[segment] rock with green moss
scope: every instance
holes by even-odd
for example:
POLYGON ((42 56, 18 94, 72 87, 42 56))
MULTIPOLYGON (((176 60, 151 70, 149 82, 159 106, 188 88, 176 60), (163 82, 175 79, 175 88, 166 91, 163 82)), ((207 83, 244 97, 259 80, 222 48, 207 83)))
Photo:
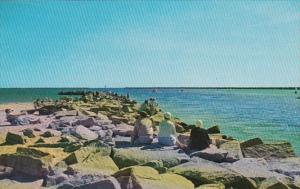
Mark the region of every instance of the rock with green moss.
POLYGON ((163 166, 163 162, 160 160, 152 160, 154 161, 150 161, 142 165, 143 166, 147 166, 151 167, 155 169, 161 174, 161 173, 165 173, 167 172, 167 168, 163 166))
POLYGON ((256 189, 256 184, 250 180, 235 172, 228 169, 222 167, 217 163, 212 162, 199 158, 195 157, 189 162, 179 165, 168 170, 169 171, 180 175, 190 180, 197 186, 204 184, 210 184, 221 183, 228 187, 248 189, 256 189))
POLYGON ((24 144, 25 142, 25 140, 22 135, 16 133, 8 132, 6 136, 6 140, 5 138, 6 144, 10 145, 19 144, 24 144))
POLYGON ((241 143, 240 145, 242 150, 246 148, 251 147, 257 145, 263 144, 263 141, 259 138, 252 138, 254 139, 250 139, 242 142, 241 143))
POLYGON ((115 148, 113 154, 113 160, 115 161, 119 168, 122 168, 135 165, 142 165, 151 161, 155 160, 159 160, 163 162, 163 166, 169 168, 180 164, 180 163, 188 161, 191 158, 184 153, 180 153, 180 150, 175 149, 172 147, 162 147, 146 146, 144 147, 139 147, 119 148, 115 148))
POLYGON ((4 154, 0 155, 0 165, 2 165, 14 168, 16 171, 26 175, 33 176, 39 178, 41 178, 47 175, 49 171, 48 168, 51 162, 51 156, 41 156, 37 157, 36 154, 32 155, 25 154, 21 153, 17 153, 13 154, 4 154))
POLYGON ((113 175, 117 178, 121 185, 121 188, 136 189, 156 189, 160 188, 185 189, 193 189, 194 187, 193 183, 181 176, 174 174, 164 173, 166 174, 160 174, 154 169, 150 167, 142 166, 134 166, 132 167, 124 168, 113 175))
POLYGON ((97 148, 91 147, 82 147, 82 148, 70 154, 64 161, 75 170, 81 173, 88 174, 99 174, 110 175, 114 173, 119 170, 118 168, 111 158, 106 154, 101 153, 97 148))
POLYGON ((217 184, 207 184, 201 185, 195 189, 225 189, 225 185, 221 183, 217 184))

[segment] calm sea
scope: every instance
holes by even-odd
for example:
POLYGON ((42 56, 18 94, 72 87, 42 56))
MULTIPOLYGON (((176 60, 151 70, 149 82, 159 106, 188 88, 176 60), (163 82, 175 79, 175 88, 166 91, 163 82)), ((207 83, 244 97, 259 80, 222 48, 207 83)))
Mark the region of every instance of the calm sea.
MULTIPOLYGON (((100 90, 112 91, 124 94, 129 93, 130 97, 140 102, 150 97, 155 97, 163 109, 169 111, 178 117, 191 124, 198 119, 202 119, 206 127, 218 124, 221 128, 222 132, 226 134, 242 140, 249 139, 255 137, 259 137, 266 141, 277 141, 286 140, 292 143, 298 155, 300 155, 300 99, 295 98, 300 95, 300 90, 297 96, 293 90, 256 89, 185 89, 182 91, 178 89, 160 89, 154 93, 152 89, 102 89, 100 90)), ((55 99, 60 97, 56 94, 60 91, 79 90, 81 89, 0 89, 0 103, 19 102, 30 102, 36 98, 49 97, 55 99)), ((89 90, 97 90, 95 89, 86 89, 89 90)))

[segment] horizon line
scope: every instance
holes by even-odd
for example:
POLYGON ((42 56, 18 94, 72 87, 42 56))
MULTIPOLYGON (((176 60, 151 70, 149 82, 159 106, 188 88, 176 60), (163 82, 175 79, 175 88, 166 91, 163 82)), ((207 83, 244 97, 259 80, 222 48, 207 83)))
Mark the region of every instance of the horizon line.
POLYGON ((300 86, 295 86, 293 87, 0 87, 0 89, 297 89, 299 88, 300 90, 300 86))

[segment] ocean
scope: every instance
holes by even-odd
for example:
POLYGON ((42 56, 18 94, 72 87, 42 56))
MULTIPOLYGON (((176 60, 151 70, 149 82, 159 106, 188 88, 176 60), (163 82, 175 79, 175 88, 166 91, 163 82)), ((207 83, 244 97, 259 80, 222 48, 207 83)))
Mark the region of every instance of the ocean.
MULTIPOLYGON (((265 142, 282 141, 287 141, 291 142, 297 154, 300 155, 300 99, 296 99, 300 94, 295 94, 295 90, 281 89, 182 89, 159 89, 155 91, 152 89, 141 89, 120 88, 116 89, 85 89, 88 90, 99 90, 116 92, 122 94, 129 94, 131 98, 141 102, 148 98, 152 97, 156 98, 161 107, 164 111, 168 111, 190 124, 194 124, 197 119, 203 119, 205 127, 209 127, 213 125, 219 125, 222 132, 240 140, 244 140, 256 137, 261 137, 265 142)), ((30 102, 37 98, 49 97, 55 99, 60 97, 56 94, 61 91, 80 90, 82 89, 59 89, 36 88, 32 89, 0 89, 0 103, 25 102, 30 102)))

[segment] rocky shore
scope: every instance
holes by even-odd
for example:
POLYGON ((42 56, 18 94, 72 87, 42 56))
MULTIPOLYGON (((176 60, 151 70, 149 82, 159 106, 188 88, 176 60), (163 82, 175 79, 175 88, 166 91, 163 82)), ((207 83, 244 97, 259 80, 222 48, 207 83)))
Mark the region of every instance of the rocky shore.
MULTIPOLYGON (((41 123, 21 126, 12 126, 6 120, 4 111, 6 107, 2 105, 0 111, 0 188, 9 188, 34 189, 38 188, 79 189, 153 189, 160 188, 185 189, 300 189, 300 158, 296 156, 290 143, 282 142, 268 144, 257 138, 244 141, 239 141, 229 136, 222 134, 218 126, 207 128, 213 143, 218 147, 214 149, 208 149, 190 154, 186 153, 177 147, 167 147, 159 145, 156 138, 152 145, 130 145, 130 137, 133 131, 133 126, 138 116, 138 111, 143 110, 149 113, 155 125, 154 130, 157 133, 159 123, 163 120, 164 113, 154 99, 150 99, 141 104, 130 99, 129 95, 125 96, 112 93, 95 92, 93 93, 82 93, 82 97, 64 97, 59 100, 39 99, 34 102, 32 107, 28 106, 20 108, 28 113, 26 116, 33 119, 40 118, 41 123)), ((177 118, 173 118, 178 134, 178 139, 183 143, 187 144, 189 139, 189 132, 193 125, 189 125, 177 118)), ((12 106, 15 110, 18 106, 12 106)))

